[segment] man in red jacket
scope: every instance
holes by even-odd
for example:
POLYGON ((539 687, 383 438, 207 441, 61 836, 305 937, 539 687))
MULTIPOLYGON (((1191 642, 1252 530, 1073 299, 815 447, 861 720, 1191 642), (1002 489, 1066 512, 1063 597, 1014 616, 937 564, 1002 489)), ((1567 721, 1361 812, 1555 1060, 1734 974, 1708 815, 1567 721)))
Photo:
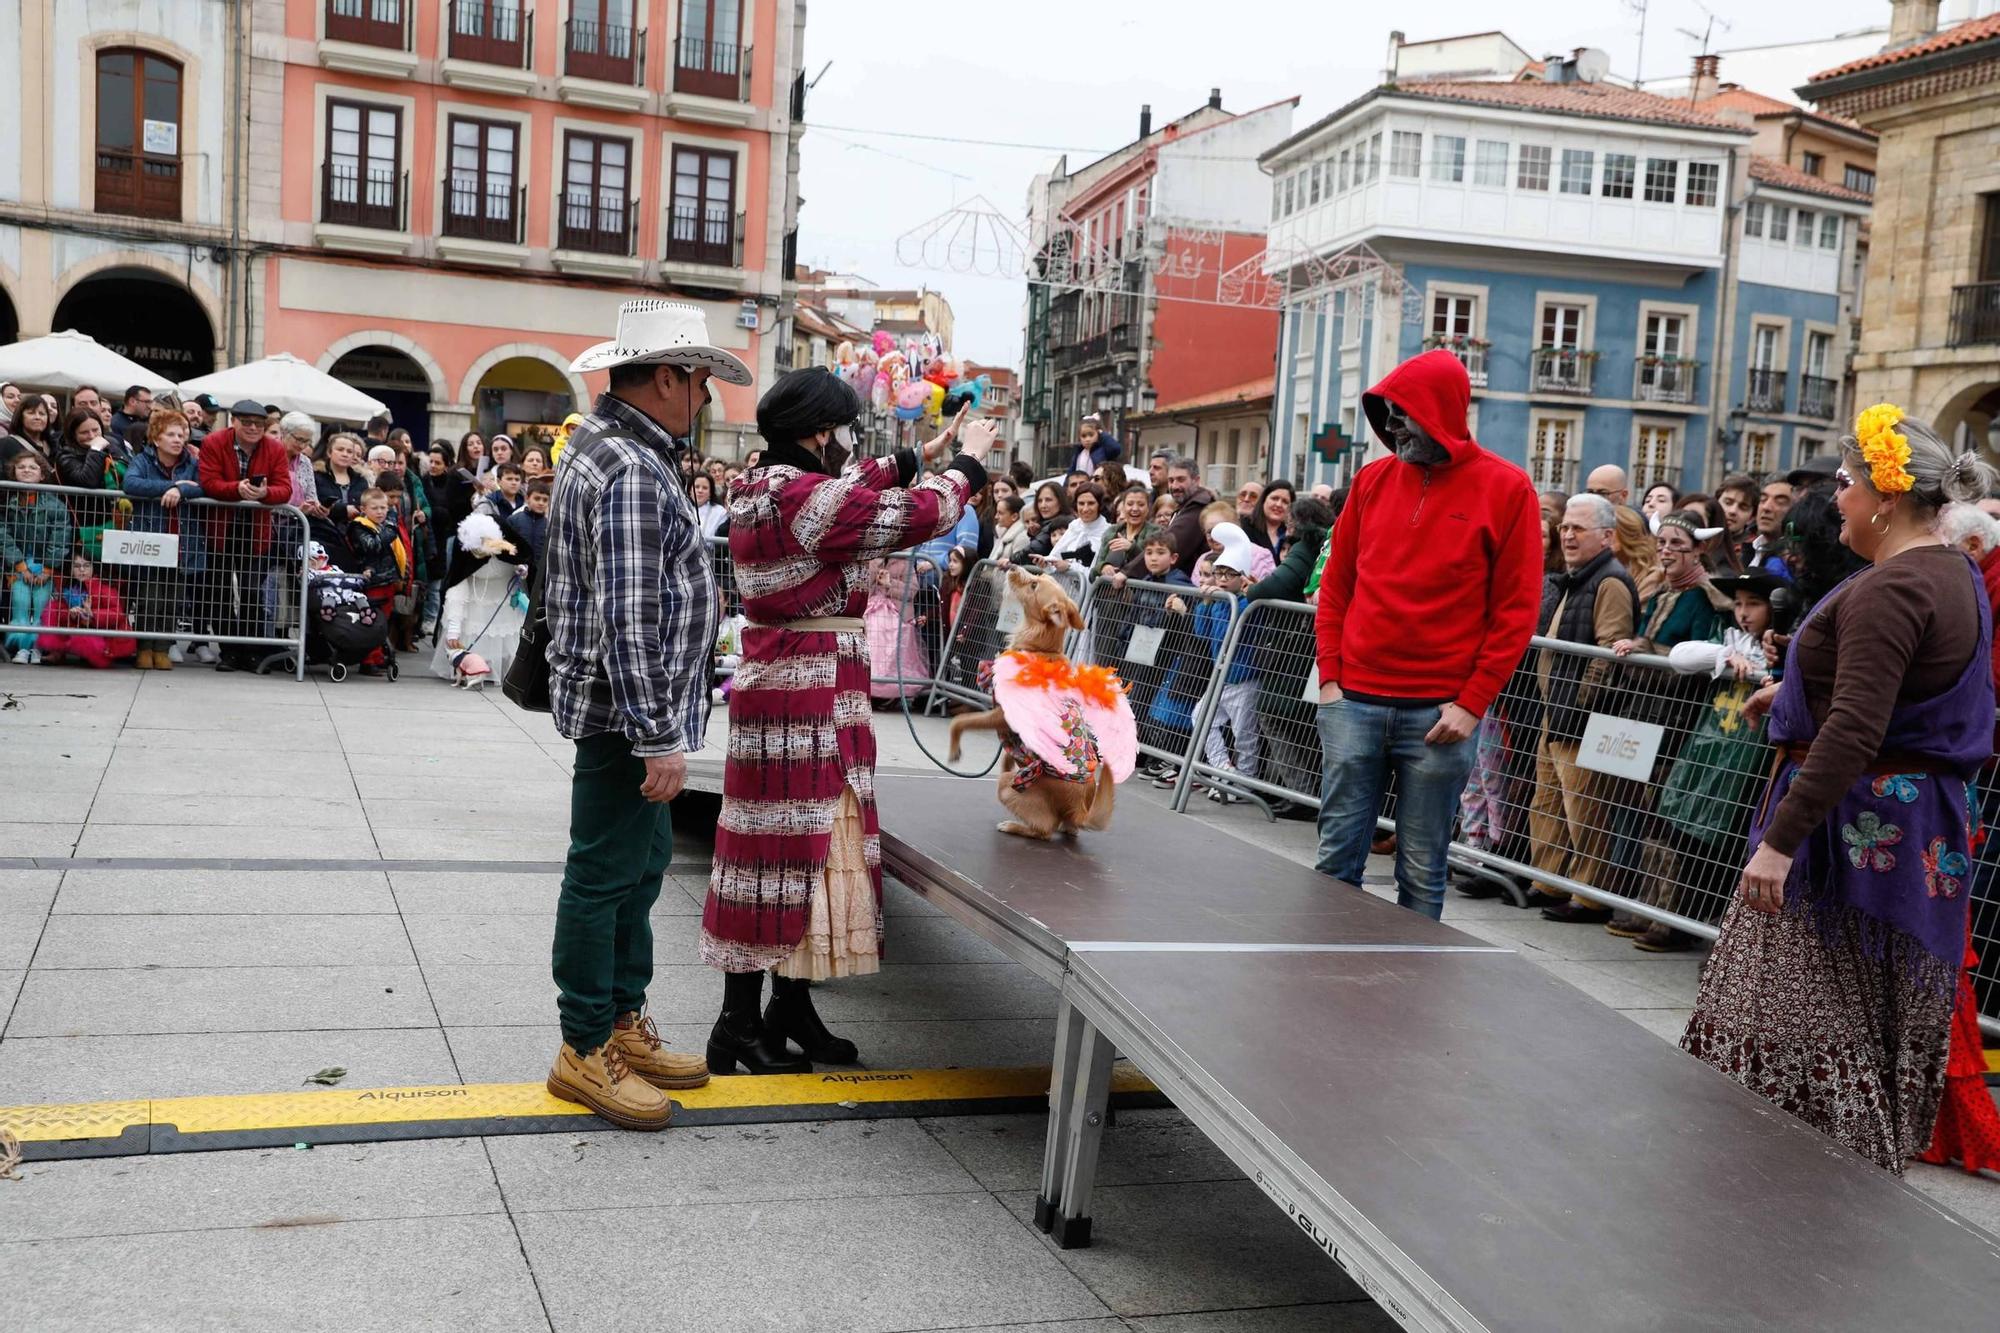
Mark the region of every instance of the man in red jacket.
MULTIPOLYGON (((274 523, 270 509, 215 509, 209 518, 209 590, 200 609, 215 620, 215 632, 224 636, 269 637, 261 607, 264 577, 271 564, 274 523)), ((231 426, 210 432, 202 441, 197 475, 206 498, 276 507, 292 500, 291 466, 282 443, 268 433, 265 407, 246 399, 231 406, 231 426)), ((222 644, 218 671, 255 670, 256 649, 240 644, 222 644)), ((279 533, 287 545, 304 539, 296 520, 279 533)))
POLYGON ((1394 453, 1361 469, 1330 540, 1315 619, 1323 770, 1317 869, 1351 884, 1361 882, 1387 777, 1395 772, 1398 905, 1441 917, 1453 816, 1472 765, 1479 722, 1526 651, 1539 608, 1542 567, 1539 500, 1524 471, 1483 449, 1466 431, 1469 379, 1456 355, 1438 348, 1400 365, 1361 399, 1371 427, 1394 453))

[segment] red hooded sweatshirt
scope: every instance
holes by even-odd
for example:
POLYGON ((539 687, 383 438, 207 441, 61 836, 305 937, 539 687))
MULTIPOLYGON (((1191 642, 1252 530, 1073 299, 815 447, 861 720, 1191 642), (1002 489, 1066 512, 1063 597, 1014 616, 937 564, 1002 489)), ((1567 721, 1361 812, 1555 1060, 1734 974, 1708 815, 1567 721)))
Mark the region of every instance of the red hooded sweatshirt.
POLYGON ((1435 349, 1401 364, 1363 397, 1362 406, 1378 437, 1388 444, 1387 409, 1391 401, 1447 451, 1449 461, 1426 469, 1388 456, 1360 470, 1330 541, 1316 615, 1319 678, 1356 694, 1416 702, 1450 700, 1477 716, 1484 714, 1522 658, 1534 629, 1543 577, 1538 498, 1523 470, 1485 450, 1466 431, 1470 386, 1463 364, 1450 351, 1435 349))

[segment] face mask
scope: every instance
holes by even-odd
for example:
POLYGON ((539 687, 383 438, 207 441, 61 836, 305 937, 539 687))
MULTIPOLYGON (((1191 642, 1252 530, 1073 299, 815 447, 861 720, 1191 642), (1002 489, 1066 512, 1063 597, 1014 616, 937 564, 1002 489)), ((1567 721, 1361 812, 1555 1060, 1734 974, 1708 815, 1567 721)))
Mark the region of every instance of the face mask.
POLYGON ((1418 466, 1433 466, 1447 461, 1449 456, 1444 447, 1433 440, 1412 420, 1398 408, 1392 406, 1387 417, 1387 429, 1397 457, 1407 463, 1418 466))
POLYGON ((834 428, 829 441, 822 451, 823 461, 829 475, 839 476, 852 456, 854 440, 851 426, 843 424, 834 428))

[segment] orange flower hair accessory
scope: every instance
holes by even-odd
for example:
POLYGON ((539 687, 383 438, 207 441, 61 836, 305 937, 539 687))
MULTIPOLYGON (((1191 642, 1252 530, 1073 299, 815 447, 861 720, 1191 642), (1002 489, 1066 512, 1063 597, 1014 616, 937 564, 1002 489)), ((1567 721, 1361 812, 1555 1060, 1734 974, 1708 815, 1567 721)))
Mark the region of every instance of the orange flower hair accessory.
POLYGON ((1871 485, 1878 494, 1894 496, 1909 491, 1915 482, 1907 467, 1910 455, 1907 436, 1893 429, 1904 417, 1902 410, 1891 403, 1878 403, 1863 410, 1855 421, 1855 436, 1863 457, 1869 465, 1871 485))

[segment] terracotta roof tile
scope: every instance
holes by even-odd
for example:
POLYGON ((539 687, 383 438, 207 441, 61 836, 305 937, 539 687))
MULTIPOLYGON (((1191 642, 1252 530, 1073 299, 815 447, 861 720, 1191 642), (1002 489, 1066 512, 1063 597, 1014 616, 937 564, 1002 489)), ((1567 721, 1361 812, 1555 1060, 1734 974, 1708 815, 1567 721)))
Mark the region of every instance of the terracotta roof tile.
POLYGON ((1486 82, 1446 81, 1395 85, 1390 91, 1399 95, 1499 107, 1601 118, 1745 132, 1744 128, 1682 100, 1603 83, 1486 82))
POLYGON ((1788 114, 1801 111, 1800 107, 1741 86, 1726 85, 1718 92, 1700 100, 1697 105, 1706 109, 1743 111, 1756 116, 1788 114))
POLYGON ((1777 187, 1851 202, 1867 204, 1872 203, 1872 196, 1827 181, 1777 159, 1752 155, 1748 169, 1751 179, 1777 187))
POLYGON ((1815 74, 1809 82, 1817 83, 2000 37, 2000 12, 1981 18, 1965 21, 1921 41, 1879 52, 1815 74))

